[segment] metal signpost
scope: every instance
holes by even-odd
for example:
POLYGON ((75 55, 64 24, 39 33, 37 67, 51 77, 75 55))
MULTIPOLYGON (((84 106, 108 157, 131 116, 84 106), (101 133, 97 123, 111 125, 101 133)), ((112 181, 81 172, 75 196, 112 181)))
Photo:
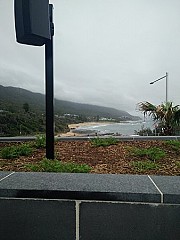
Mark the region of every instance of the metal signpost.
POLYGON ((45 74, 46 80, 45 78, 46 100, 46 155, 47 159, 54 159, 54 104, 53 69, 53 38, 54 34, 53 11, 53 5, 49 4, 49 0, 14 0, 15 19, 16 37, 18 43, 37 46, 41 46, 45 45, 45 74))
POLYGON ((54 98, 53 69, 53 39, 54 33, 53 14, 53 6, 51 3, 49 6, 50 23, 51 39, 46 41, 45 46, 45 62, 46 90, 46 158, 49 159, 54 159, 54 98))

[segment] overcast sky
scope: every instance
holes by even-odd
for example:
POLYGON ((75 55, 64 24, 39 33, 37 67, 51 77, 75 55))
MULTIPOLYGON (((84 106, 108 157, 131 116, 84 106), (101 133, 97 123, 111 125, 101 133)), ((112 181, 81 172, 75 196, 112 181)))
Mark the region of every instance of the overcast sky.
MULTIPOLYGON (((127 111, 136 115, 136 104, 141 101, 149 101, 155 104, 158 104, 165 101, 165 78, 153 85, 148 84, 152 81, 163 76, 168 72, 169 76, 168 81, 168 100, 172 101, 176 104, 180 104, 180 13, 179 15, 180 4, 180 0, 62 0, 51 0, 50 2, 54 4, 54 20, 55 26, 54 49, 54 55, 55 97, 60 99, 111 107, 127 111)), ((7 86, 21 87, 36 92, 44 93, 44 47, 36 47, 18 44, 15 37, 13 0, 0 0, 0 84, 7 86)))

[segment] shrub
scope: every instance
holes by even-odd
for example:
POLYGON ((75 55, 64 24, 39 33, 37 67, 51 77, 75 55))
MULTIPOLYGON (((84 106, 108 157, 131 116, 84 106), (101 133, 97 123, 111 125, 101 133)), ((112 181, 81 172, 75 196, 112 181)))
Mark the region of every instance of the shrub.
POLYGON ((140 130, 136 130, 133 132, 137 135, 144 136, 153 136, 154 135, 153 131, 149 128, 144 128, 144 126, 142 126, 140 130))
POLYGON ((29 145, 25 144, 23 144, 19 146, 15 146, 5 147, 1 150, 1 154, 2 158, 7 159, 11 159, 16 158, 20 156, 27 156, 31 154, 32 153, 32 149, 29 145))
POLYGON ((143 172, 141 171, 152 170, 159 168, 159 165, 157 163, 150 161, 134 161, 131 163, 134 168, 138 171, 143 172))
POLYGON ((38 135, 36 138, 35 143, 35 147, 39 149, 40 148, 45 148, 46 146, 46 136, 44 135, 38 135))
POLYGON ((91 143, 93 147, 105 146, 114 145, 118 143, 118 140, 112 137, 106 138, 102 138, 96 137, 98 138, 91 139, 91 143))
POLYGON ((73 173, 86 173, 90 172, 91 168, 91 167, 85 164, 79 165, 81 164, 69 163, 63 163, 57 160, 50 160, 45 158, 40 162, 37 164, 31 164, 27 165, 27 168, 31 169, 32 171, 39 172, 56 172, 73 173))
POLYGON ((167 140, 169 141, 165 141, 165 144, 171 147, 171 149, 175 151, 179 151, 180 149, 180 141, 176 140, 167 140))
POLYGON ((19 156, 27 156, 31 154, 33 149, 27 144, 21 144, 23 145, 19 146, 18 150, 19 152, 19 156))
POLYGON ((10 159, 18 157, 17 148, 14 146, 10 146, 12 147, 4 147, 1 151, 1 157, 5 159, 10 159))
POLYGON ((142 157, 146 157, 153 161, 156 161, 161 159, 166 156, 165 152, 161 149, 159 148, 153 147, 151 148, 144 149, 136 148, 131 148, 131 150, 134 156, 142 157))
POLYGON ((176 161, 176 165, 179 169, 180 167, 180 161, 176 161))

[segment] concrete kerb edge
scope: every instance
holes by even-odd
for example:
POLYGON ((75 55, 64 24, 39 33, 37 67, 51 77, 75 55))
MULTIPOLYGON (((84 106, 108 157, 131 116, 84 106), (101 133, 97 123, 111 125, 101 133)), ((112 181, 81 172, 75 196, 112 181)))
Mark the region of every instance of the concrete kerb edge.
MULTIPOLYGON (((54 138, 58 141, 88 141, 95 138, 105 138, 112 137, 120 141, 141 141, 158 140, 162 140, 160 141, 167 140, 180 140, 180 136, 88 136, 76 137, 72 136, 74 137, 56 137, 54 138)), ((36 140, 36 137, 34 136, 27 136, 23 137, 0 137, 0 142, 16 142, 31 141, 36 140)))

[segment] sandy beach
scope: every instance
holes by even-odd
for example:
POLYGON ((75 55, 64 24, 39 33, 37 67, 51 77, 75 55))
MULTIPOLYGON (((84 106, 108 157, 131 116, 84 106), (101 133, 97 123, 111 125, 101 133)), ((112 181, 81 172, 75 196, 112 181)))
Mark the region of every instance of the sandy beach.
POLYGON ((103 121, 105 122, 86 122, 74 124, 70 124, 67 126, 71 129, 74 129, 79 127, 90 126, 94 126, 107 124, 111 124, 113 122, 109 122, 105 121, 107 122, 103 121))
POLYGON ((94 126, 107 124, 111 124, 113 122, 109 122, 105 121, 103 122, 85 122, 73 124, 69 124, 68 126, 70 130, 70 131, 66 133, 62 133, 57 135, 59 137, 65 137, 80 136, 84 136, 87 134, 75 133, 74 134, 73 130, 79 127, 90 126, 94 126))

